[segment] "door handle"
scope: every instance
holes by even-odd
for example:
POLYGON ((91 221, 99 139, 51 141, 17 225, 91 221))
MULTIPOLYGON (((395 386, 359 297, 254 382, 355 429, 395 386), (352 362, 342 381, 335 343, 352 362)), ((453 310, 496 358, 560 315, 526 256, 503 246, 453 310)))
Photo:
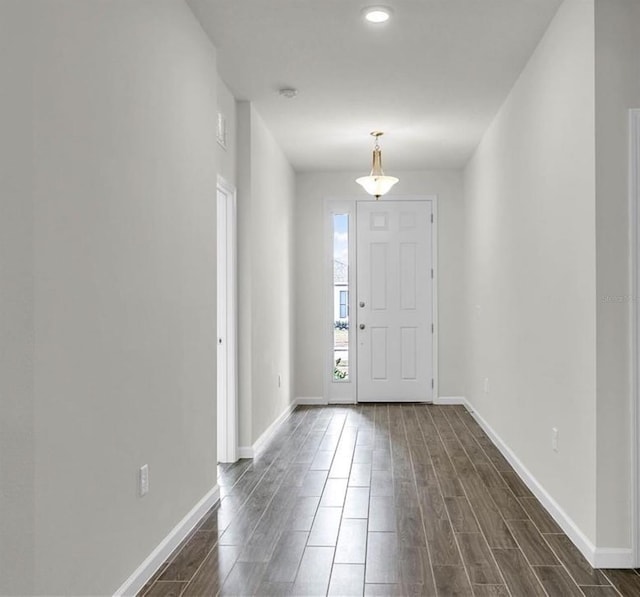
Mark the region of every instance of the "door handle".
POLYGON ((364 330, 366 326, 364 325, 366 324, 362 323, 358 325, 360 330, 364 330))

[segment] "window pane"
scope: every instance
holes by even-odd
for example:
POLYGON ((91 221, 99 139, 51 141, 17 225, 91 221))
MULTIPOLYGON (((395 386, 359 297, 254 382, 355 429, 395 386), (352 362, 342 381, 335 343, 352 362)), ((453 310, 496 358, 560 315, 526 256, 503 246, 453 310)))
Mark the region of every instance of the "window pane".
POLYGON ((348 315, 348 291, 340 290, 340 312, 339 317, 342 319, 346 319, 348 315))
POLYGON ((349 377, 349 363, 348 352, 349 334, 348 283, 349 279, 348 270, 348 241, 349 219, 348 214, 334 214, 333 219, 333 270, 334 324, 333 344, 334 348, 334 360, 333 375, 334 381, 347 381, 349 377))

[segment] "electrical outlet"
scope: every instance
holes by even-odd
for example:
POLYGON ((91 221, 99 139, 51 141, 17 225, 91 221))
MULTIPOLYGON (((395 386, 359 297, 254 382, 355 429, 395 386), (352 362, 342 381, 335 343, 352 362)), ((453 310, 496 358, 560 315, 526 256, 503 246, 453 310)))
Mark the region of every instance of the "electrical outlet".
POLYGON ((552 427, 552 447, 553 451, 558 452, 559 450, 558 444, 559 438, 559 434, 558 429, 554 427, 553 429, 552 427))
POLYGON ((149 469, 147 463, 139 469, 138 488, 140 497, 145 496, 149 491, 149 469))
POLYGON ((484 379, 484 393, 487 394, 489 393, 489 379, 488 377, 484 379))

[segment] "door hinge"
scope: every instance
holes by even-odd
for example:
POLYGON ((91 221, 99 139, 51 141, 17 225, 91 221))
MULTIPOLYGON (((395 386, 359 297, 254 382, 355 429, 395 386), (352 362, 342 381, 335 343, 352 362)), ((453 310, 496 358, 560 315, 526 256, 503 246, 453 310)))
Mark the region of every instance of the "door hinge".
POLYGON ((431 217, 431 223, 435 222, 434 221, 434 216, 432 212, 431 217))
POLYGON ((433 335, 434 332, 434 325, 432 322, 431 327, 431 331, 433 335))
POLYGON ((433 390, 434 388, 434 380, 432 377, 432 383, 431 385, 433 390))
POLYGON ((433 280, 434 276, 434 271, 432 267, 431 272, 431 277, 433 280))

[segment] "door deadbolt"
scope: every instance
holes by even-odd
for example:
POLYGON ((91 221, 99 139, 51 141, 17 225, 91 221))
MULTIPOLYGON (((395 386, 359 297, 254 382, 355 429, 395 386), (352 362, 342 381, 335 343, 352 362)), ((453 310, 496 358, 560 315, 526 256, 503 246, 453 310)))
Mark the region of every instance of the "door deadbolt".
POLYGON ((364 330, 366 326, 364 325, 366 324, 362 323, 359 326, 360 330, 364 330))

